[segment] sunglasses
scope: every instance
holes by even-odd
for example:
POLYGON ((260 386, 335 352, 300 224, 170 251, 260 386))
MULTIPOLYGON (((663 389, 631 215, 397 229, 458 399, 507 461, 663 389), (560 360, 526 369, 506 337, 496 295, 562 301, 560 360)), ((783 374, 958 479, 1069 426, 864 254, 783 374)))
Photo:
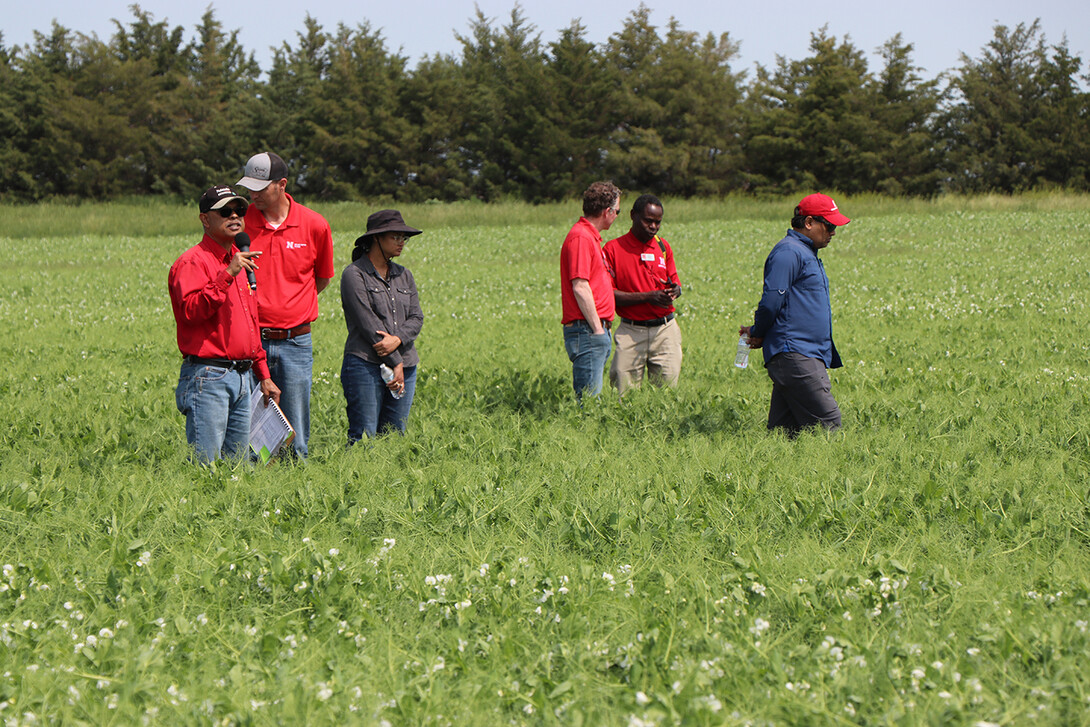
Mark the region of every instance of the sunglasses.
POLYGON ((821 217, 817 217, 813 217, 814 220, 823 224, 828 234, 832 234, 835 230, 837 226, 821 217))
POLYGON ((247 205, 235 205, 231 206, 227 206, 212 210, 225 219, 230 218, 233 214, 237 214, 240 217, 244 217, 248 207, 247 205))

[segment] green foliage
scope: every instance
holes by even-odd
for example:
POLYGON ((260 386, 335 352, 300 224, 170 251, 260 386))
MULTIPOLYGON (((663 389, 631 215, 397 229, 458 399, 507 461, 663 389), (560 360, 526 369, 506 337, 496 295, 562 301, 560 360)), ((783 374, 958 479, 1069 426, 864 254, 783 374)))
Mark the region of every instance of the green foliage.
POLYGON ((137 5, 106 42, 55 24, 28 47, 0 48, 0 198, 8 202, 74 197, 101 200, 151 194, 190 199, 212 183, 233 181, 245 160, 259 149, 274 149, 290 163, 293 193, 322 200, 477 201, 523 200, 533 204, 572 199, 593 180, 608 178, 629 189, 676 197, 797 193, 818 189, 929 197, 939 194, 1088 188, 1090 96, 1080 85, 1084 64, 1065 44, 1047 46, 1037 23, 1001 26, 977 58, 963 55, 961 67, 926 81, 912 59, 913 46, 897 34, 881 45, 882 69, 869 70, 863 50, 822 30, 812 34, 806 58, 779 57, 773 69, 758 67, 752 82, 735 69, 739 39, 687 31, 673 18, 658 27, 647 5, 636 7, 604 44, 589 43, 584 26, 574 20, 546 43, 517 3, 502 26, 477 9, 457 55, 427 57, 413 68, 366 21, 327 32, 309 15, 295 38, 276 49, 266 79, 251 54, 208 8, 188 41, 184 28, 156 20, 137 5))
MULTIPOLYGON (((418 205, 405 217, 425 230, 404 251, 426 310, 418 388, 408 433, 344 449, 346 422, 338 373, 345 327, 338 301, 324 293, 315 331, 312 457, 303 465, 190 464, 174 399, 178 358, 165 282, 167 266, 198 238, 195 209, 153 205, 6 207, 23 233, 0 239, 0 409, 0 636, 0 712, 17 723, 414 724, 1079 724, 1086 713, 1090 553, 1090 417, 1087 405, 1086 196, 1036 195, 916 200, 864 197, 839 200, 854 220, 822 255, 831 280, 837 341, 847 365, 831 373, 846 425, 836 436, 810 431, 792 442, 763 430, 770 383, 757 363, 742 372, 732 366, 737 326, 752 314, 766 250, 782 235, 793 200, 666 201, 666 226, 687 292, 679 301, 686 358, 677 390, 644 389, 575 406, 560 333, 556 257, 573 206, 418 205), (116 234, 143 226, 145 217, 188 223, 188 229, 116 234), (41 256, 44 238, 68 256, 41 256), (69 217, 99 233, 58 227, 69 217)), ((368 210, 360 204, 328 205, 340 270, 368 210)))
POLYGON ((607 175, 627 189, 658 190, 684 196, 721 194, 738 186, 738 168, 741 158, 739 138, 741 123, 742 74, 731 73, 730 62, 737 56, 738 46, 726 33, 717 38, 710 34, 701 40, 696 33, 683 31, 675 20, 671 20, 664 38, 650 22, 650 10, 642 4, 627 20, 621 32, 611 37, 604 52, 608 64, 618 70, 620 90, 610 101, 615 122, 605 167, 607 175))
POLYGON ((952 84, 959 97, 946 116, 950 161, 950 187, 962 191, 994 190, 1008 193, 1048 185, 1085 186, 1088 154, 1088 101, 1090 94, 1080 90, 1078 81, 1081 59, 1070 55, 1065 41, 1048 53, 1038 21, 1012 28, 997 24, 993 39, 986 45, 980 60, 962 56, 962 68, 952 84))
POLYGON ((774 74, 760 67, 750 98, 750 121, 747 127, 746 154, 750 183, 758 190, 797 192, 813 189, 837 189, 845 192, 878 191, 893 194, 932 194, 938 190, 939 175, 928 124, 939 106, 934 82, 921 82, 911 61, 911 45, 904 45, 898 35, 882 48, 886 65, 877 79, 869 73, 863 53, 846 40, 840 43, 824 29, 811 36, 811 57, 792 62, 780 56, 774 74))
POLYGON ((869 90, 874 96, 873 112, 877 122, 874 130, 880 164, 874 173, 872 189, 883 194, 925 196, 933 194, 939 187, 942 177, 941 164, 935 142, 934 118, 940 103, 939 80, 923 81, 911 57, 913 46, 904 42, 898 33, 880 48, 885 65, 879 75, 871 82, 869 90))

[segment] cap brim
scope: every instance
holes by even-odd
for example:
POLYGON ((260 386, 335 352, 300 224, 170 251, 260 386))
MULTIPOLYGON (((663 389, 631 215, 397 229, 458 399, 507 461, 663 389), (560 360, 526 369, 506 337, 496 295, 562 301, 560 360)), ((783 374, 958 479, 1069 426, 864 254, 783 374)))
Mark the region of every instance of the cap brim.
POLYGON ((828 214, 822 215, 825 220, 835 225, 840 226, 848 224, 851 220, 838 211, 835 211, 828 214))
POLYGON ((236 186, 242 186, 251 191, 260 191, 266 188, 271 182, 271 180, 261 180, 250 177, 242 177, 236 184, 236 186))
POLYGON ((219 209, 231 202, 236 200, 241 202, 244 204, 248 204, 244 197, 235 195, 227 197, 221 199, 208 208, 208 211, 219 209))

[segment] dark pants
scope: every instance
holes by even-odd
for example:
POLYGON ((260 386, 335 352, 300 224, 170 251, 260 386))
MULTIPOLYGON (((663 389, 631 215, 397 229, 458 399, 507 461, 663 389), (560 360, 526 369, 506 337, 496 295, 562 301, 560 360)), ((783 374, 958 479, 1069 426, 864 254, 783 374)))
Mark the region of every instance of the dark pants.
POLYGON ((830 430, 837 430, 841 424, 841 412, 831 393, 830 382, 824 361, 795 353, 779 353, 767 363, 767 372, 773 383, 773 388, 767 425, 769 430, 784 428, 789 436, 794 437, 804 428, 820 424, 830 430))

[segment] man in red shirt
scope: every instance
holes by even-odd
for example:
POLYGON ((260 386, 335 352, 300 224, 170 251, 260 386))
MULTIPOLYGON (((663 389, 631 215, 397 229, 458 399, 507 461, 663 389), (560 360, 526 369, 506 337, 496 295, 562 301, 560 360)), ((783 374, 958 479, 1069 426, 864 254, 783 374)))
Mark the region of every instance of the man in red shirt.
POLYGON ((252 241, 252 249, 263 253, 260 270, 256 274, 258 309, 262 339, 272 377, 282 392, 281 409, 296 431, 292 452, 305 459, 308 449, 313 360, 311 324, 318 316, 318 294, 327 287, 334 275, 333 248, 329 224, 321 215, 296 202, 286 191, 288 171, 284 160, 273 152, 262 152, 251 157, 238 184, 249 190, 252 204, 246 216, 245 227, 252 241))
POLYGON ((256 270, 259 252, 240 252, 233 241, 242 230, 247 203, 225 184, 209 188, 199 199, 199 215, 205 235, 199 244, 183 253, 168 271, 168 287, 177 327, 177 340, 183 359, 176 395, 177 408, 186 416, 186 437, 200 460, 206 462, 225 456, 243 457, 250 435, 252 376, 256 376, 266 400, 280 401, 280 391, 271 378, 260 339, 255 298, 242 272, 256 270))
POLYGON ((614 297, 621 322, 614 333, 615 351, 610 371, 610 382, 622 396, 629 388, 638 387, 643 380, 645 369, 652 383, 676 386, 679 376, 682 357, 680 330, 676 321, 673 302, 681 293, 672 248, 658 236, 663 216, 663 205, 655 195, 645 194, 636 199, 630 214, 633 223, 628 233, 607 243, 604 249, 605 258, 613 277, 614 297))
POLYGON ((609 229, 619 214, 620 190, 610 182, 595 182, 583 193, 583 216, 570 230, 563 243, 560 258, 562 307, 565 349, 573 366, 573 385, 578 401, 585 392, 597 397, 601 390, 604 369, 612 347, 609 331, 614 317, 615 307, 611 278, 606 268, 601 248, 601 232, 609 229))

